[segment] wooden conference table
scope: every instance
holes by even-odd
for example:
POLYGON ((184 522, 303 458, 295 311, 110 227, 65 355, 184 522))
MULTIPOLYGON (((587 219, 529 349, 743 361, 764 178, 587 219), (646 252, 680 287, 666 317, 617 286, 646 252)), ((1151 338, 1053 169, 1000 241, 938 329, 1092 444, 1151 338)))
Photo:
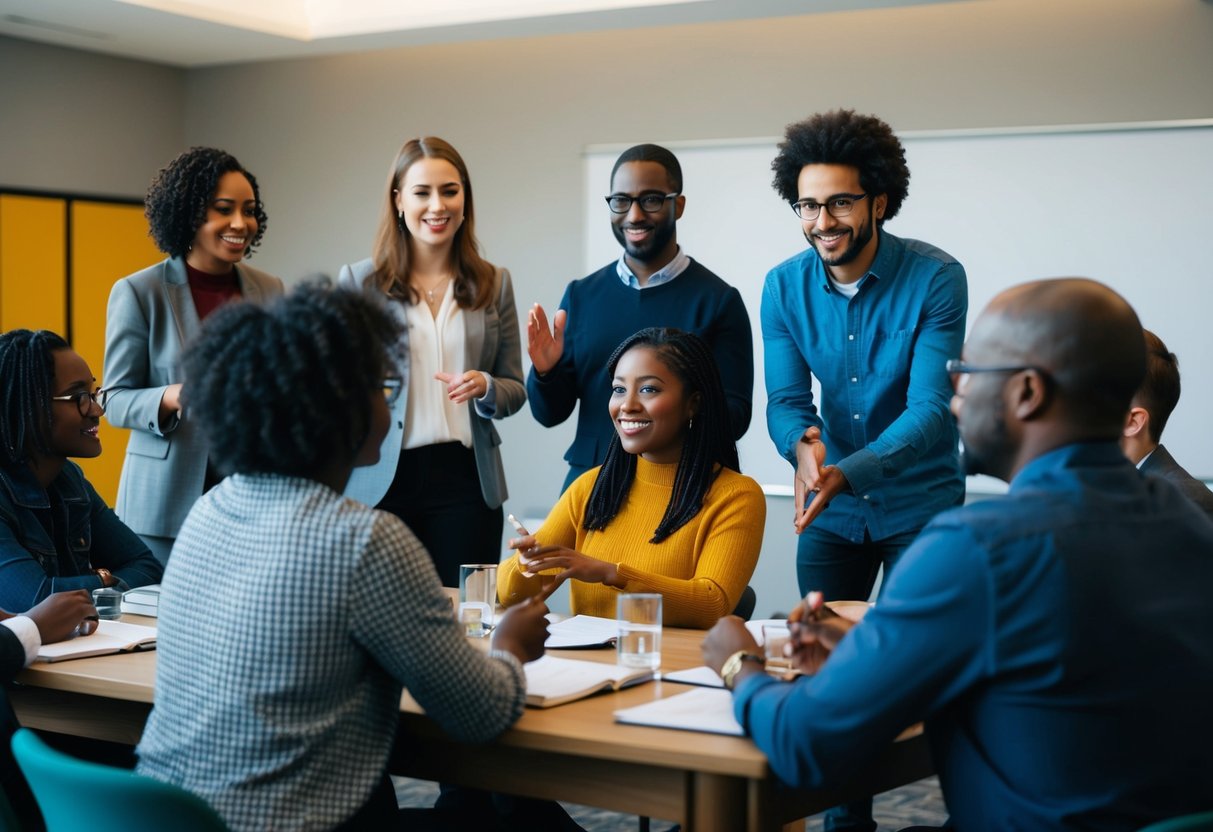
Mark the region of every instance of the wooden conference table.
MULTIPOLYGON (((839 803, 909 783, 933 774, 925 739, 919 729, 910 729, 843 790, 789 790, 778 785, 763 754, 746 738, 615 724, 612 711, 691 690, 683 684, 655 682, 542 710, 528 708, 516 725, 490 744, 471 746, 450 741, 405 693, 400 730, 390 766, 392 773, 542 798, 564 800, 630 813, 679 821, 686 832, 758 832, 804 828, 798 819, 839 803)), ((138 742, 152 702, 156 654, 150 651, 35 665, 21 673, 11 698, 21 723, 33 728, 133 745, 138 742)), ((665 629, 662 639, 663 670, 669 671, 701 665, 702 630, 665 629)), ((567 657, 614 662, 614 650, 551 651, 567 657)), ((154 625, 154 620, 127 615, 126 620, 154 625)))

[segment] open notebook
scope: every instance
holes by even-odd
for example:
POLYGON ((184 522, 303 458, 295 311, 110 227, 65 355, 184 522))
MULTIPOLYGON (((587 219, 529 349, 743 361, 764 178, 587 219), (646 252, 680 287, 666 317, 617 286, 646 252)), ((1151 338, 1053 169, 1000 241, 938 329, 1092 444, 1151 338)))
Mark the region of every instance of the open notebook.
POLYGON ((615 690, 650 680, 653 676, 653 670, 628 668, 606 663, 545 656, 524 666, 527 679, 527 691, 526 704, 531 707, 546 708, 584 698, 600 691, 615 690))
POLYGON ((97 630, 90 636, 77 636, 62 642, 42 645, 37 655, 37 661, 53 662, 72 659, 154 648, 157 634, 156 628, 109 620, 101 620, 97 630))

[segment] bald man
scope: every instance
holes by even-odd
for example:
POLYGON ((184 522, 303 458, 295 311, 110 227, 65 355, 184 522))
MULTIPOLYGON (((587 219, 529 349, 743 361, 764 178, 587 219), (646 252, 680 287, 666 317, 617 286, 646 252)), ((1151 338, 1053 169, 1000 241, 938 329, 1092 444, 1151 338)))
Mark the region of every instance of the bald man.
POLYGON ((976 321, 961 360, 948 362, 955 389, 950 408, 958 422, 968 472, 990 474, 1011 483, 1007 499, 980 502, 943 513, 928 525, 893 570, 881 599, 858 626, 803 605, 794 610, 795 662, 815 675, 785 683, 763 673, 756 644, 736 618, 720 621, 704 641, 705 658, 735 690, 735 716, 767 756, 780 778, 794 785, 817 787, 843 783, 909 725, 923 719, 954 829, 1134 829, 1164 817, 1213 808, 1213 609, 1213 524, 1169 482, 1139 473, 1117 446, 1123 421, 1146 366, 1142 330, 1133 309, 1109 288, 1089 280, 1063 279, 1024 284, 1000 294, 976 321))

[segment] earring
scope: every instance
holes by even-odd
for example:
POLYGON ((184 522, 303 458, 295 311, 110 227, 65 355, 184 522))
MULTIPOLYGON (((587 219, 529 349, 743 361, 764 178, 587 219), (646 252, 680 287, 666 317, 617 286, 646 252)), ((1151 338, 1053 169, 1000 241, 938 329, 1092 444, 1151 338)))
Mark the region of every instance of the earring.
POLYGON ((693 417, 688 420, 688 430, 690 430, 693 426, 693 417))

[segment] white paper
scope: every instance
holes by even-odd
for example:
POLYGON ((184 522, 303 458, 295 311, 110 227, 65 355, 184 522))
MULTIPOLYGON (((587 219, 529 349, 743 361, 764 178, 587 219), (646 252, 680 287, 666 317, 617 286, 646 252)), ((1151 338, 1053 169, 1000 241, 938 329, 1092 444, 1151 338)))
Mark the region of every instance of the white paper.
POLYGON ((733 715, 733 696, 728 690, 707 688, 698 688, 687 692, 641 705, 615 711, 614 715, 616 722, 630 724, 740 736, 744 736, 743 730, 733 715))
POLYGON ((639 676, 636 682, 645 681, 651 677, 651 672, 600 662, 545 656, 524 665, 528 696, 538 696, 550 700, 558 700, 565 697, 584 695, 586 691, 593 692, 607 682, 617 684, 632 676, 639 676))
POLYGON ((587 647, 612 647, 618 635, 618 625, 615 619, 581 615, 576 615, 549 626, 549 635, 545 643, 545 648, 552 649, 587 647))
POLYGON ((143 649, 154 647, 157 634, 156 628, 110 620, 100 620, 98 624, 98 628, 92 635, 75 637, 61 642, 43 645, 38 652, 38 660, 47 661, 75 656, 83 657, 123 651, 137 644, 143 649))
POLYGON ((662 681, 693 685, 706 687, 723 688, 724 684, 720 676, 708 666, 701 666, 662 674, 662 681))

